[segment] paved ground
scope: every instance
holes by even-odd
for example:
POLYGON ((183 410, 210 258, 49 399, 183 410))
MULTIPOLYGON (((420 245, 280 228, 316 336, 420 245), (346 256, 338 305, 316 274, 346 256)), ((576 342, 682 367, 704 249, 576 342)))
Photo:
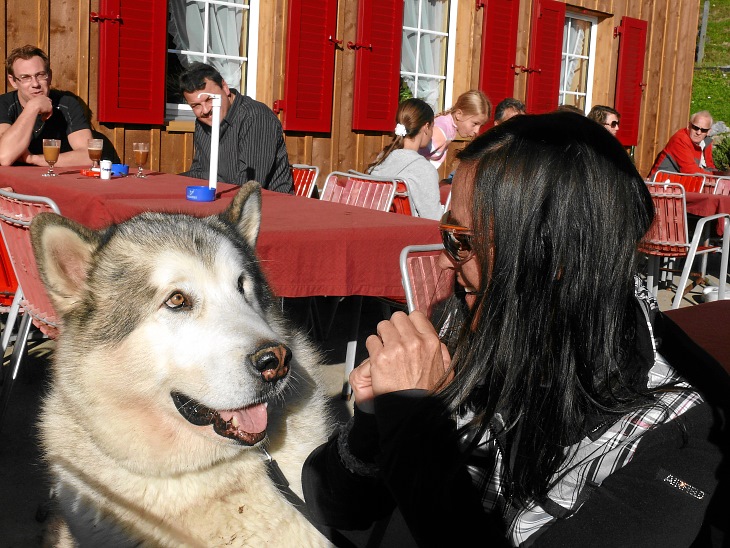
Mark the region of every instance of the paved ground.
MULTIPOLYGON (((37 520, 37 514, 48 494, 44 466, 40 460, 36 440, 36 420, 39 404, 47 379, 47 363, 53 348, 53 342, 47 341, 33 346, 30 353, 30 359, 25 363, 13 392, 10 407, 0 433, 0 548, 24 548, 40 546, 45 523, 37 520)), ((342 385, 344 368, 344 351, 349 329, 349 300, 339 304, 331 332, 322 344, 327 356, 326 380, 336 413, 344 420, 348 415, 351 405, 341 400, 339 396, 342 385)), ((380 304, 376 300, 365 299, 358 346, 358 361, 364 357, 364 340, 382 316, 380 304)), ((660 293, 660 305, 663 310, 670 307, 672 292, 663 289, 660 293)), ((689 306, 700 294, 702 288, 697 288, 683 301, 683 306, 689 306)))

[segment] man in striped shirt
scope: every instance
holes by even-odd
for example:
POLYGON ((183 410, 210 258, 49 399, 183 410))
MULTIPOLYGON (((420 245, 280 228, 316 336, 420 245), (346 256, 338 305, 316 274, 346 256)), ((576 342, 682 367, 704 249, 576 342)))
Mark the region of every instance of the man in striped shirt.
POLYGON ((290 193, 294 190, 282 128, 278 119, 267 106, 230 88, 216 69, 204 63, 193 63, 180 77, 180 86, 184 97, 196 116, 194 139, 194 155, 191 167, 184 175, 207 180, 209 175, 212 123, 212 100, 206 95, 198 96, 202 93, 221 94, 219 155, 217 180, 239 185, 251 180, 259 182, 263 188, 279 192, 290 193))

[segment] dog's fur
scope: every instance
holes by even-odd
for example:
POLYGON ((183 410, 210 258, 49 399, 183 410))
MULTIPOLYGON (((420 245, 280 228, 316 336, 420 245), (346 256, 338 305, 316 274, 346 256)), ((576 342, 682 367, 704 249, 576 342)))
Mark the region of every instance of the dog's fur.
POLYGON ((30 231, 41 275, 63 324, 54 355, 52 387, 44 403, 40 425, 41 439, 56 491, 66 503, 59 543, 73 545, 69 528, 76 519, 93 528, 106 527, 146 546, 326 546, 325 538, 279 493, 267 474, 261 445, 270 452, 295 490, 301 495, 301 466, 310 451, 324 441, 329 430, 325 404, 315 370, 319 357, 303 335, 284 320, 259 268, 254 249, 259 228, 261 200, 259 185, 250 182, 240 190, 229 208, 223 214, 200 219, 184 215, 145 213, 121 224, 96 232, 51 213, 36 216, 30 231), (262 407, 251 405, 267 402, 268 423, 262 435, 262 407))

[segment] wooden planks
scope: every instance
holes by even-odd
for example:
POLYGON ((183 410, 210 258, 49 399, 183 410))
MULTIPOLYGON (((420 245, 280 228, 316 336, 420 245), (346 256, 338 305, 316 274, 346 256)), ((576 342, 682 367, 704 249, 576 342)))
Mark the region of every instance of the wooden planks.
MULTIPOLYGON (((587 13, 598 17, 597 44, 592 103, 614 105, 618 40, 612 34, 624 15, 649 21, 645 73, 646 86, 641 112, 640 141, 634 156, 640 172, 644 175, 671 134, 686 124, 689 115, 692 71, 699 0, 570 0, 567 12, 587 13)), ((99 0, 0 0, 0 11, 6 23, 0 38, 0 51, 4 58, 12 48, 29 43, 45 48, 51 56, 55 87, 75 93, 90 108, 92 125, 112 143, 121 158, 131 162, 131 143, 137 139, 151 142, 150 168, 167 172, 181 172, 188 168, 192 158, 192 133, 161 127, 148 127, 98 124, 94 112, 97 104, 98 26, 89 22, 89 12, 99 12, 99 0)), ((338 48, 335 54, 335 72, 333 106, 333 128, 330 134, 288 134, 286 138, 291 163, 316 164, 325 173, 336 170, 363 169, 390 140, 391 134, 351 131, 355 55, 352 50, 338 48)), ((271 106, 281 95, 283 88, 288 0, 261 0, 260 7, 257 99, 271 106)), ((482 12, 475 9, 475 2, 461 0, 458 5, 453 97, 478 85, 482 12)), ((337 39, 356 41, 358 0, 339 0, 337 39)), ((520 0, 520 17, 515 65, 526 65, 531 45, 529 41, 532 0, 520 0)), ((515 75, 515 97, 525 100, 527 73, 515 75)), ((453 153, 464 144, 459 142, 449 154, 441 170, 444 176, 454 168, 453 153)), ((6 80, 0 92, 9 88, 6 80)))

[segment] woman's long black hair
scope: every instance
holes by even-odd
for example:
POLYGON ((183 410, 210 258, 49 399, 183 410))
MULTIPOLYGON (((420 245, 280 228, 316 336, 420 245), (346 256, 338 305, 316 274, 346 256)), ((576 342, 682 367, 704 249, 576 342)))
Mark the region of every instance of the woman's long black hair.
POLYGON ((476 234, 474 244, 482 274, 477 303, 464 320, 454 356, 455 378, 441 393, 452 406, 468 406, 475 414, 473 424, 483 430, 494 413, 500 413, 507 424, 514 424, 509 445, 511 494, 522 501, 546 495, 550 480, 566 457, 566 447, 584 437, 589 415, 620 413, 650 402, 635 386, 640 386, 648 364, 636 361, 637 325, 633 281, 637 268, 637 245, 653 221, 653 206, 645 184, 619 141, 594 122, 568 112, 542 115, 517 116, 483 134, 458 155, 462 163, 474 176, 472 228, 476 234))

